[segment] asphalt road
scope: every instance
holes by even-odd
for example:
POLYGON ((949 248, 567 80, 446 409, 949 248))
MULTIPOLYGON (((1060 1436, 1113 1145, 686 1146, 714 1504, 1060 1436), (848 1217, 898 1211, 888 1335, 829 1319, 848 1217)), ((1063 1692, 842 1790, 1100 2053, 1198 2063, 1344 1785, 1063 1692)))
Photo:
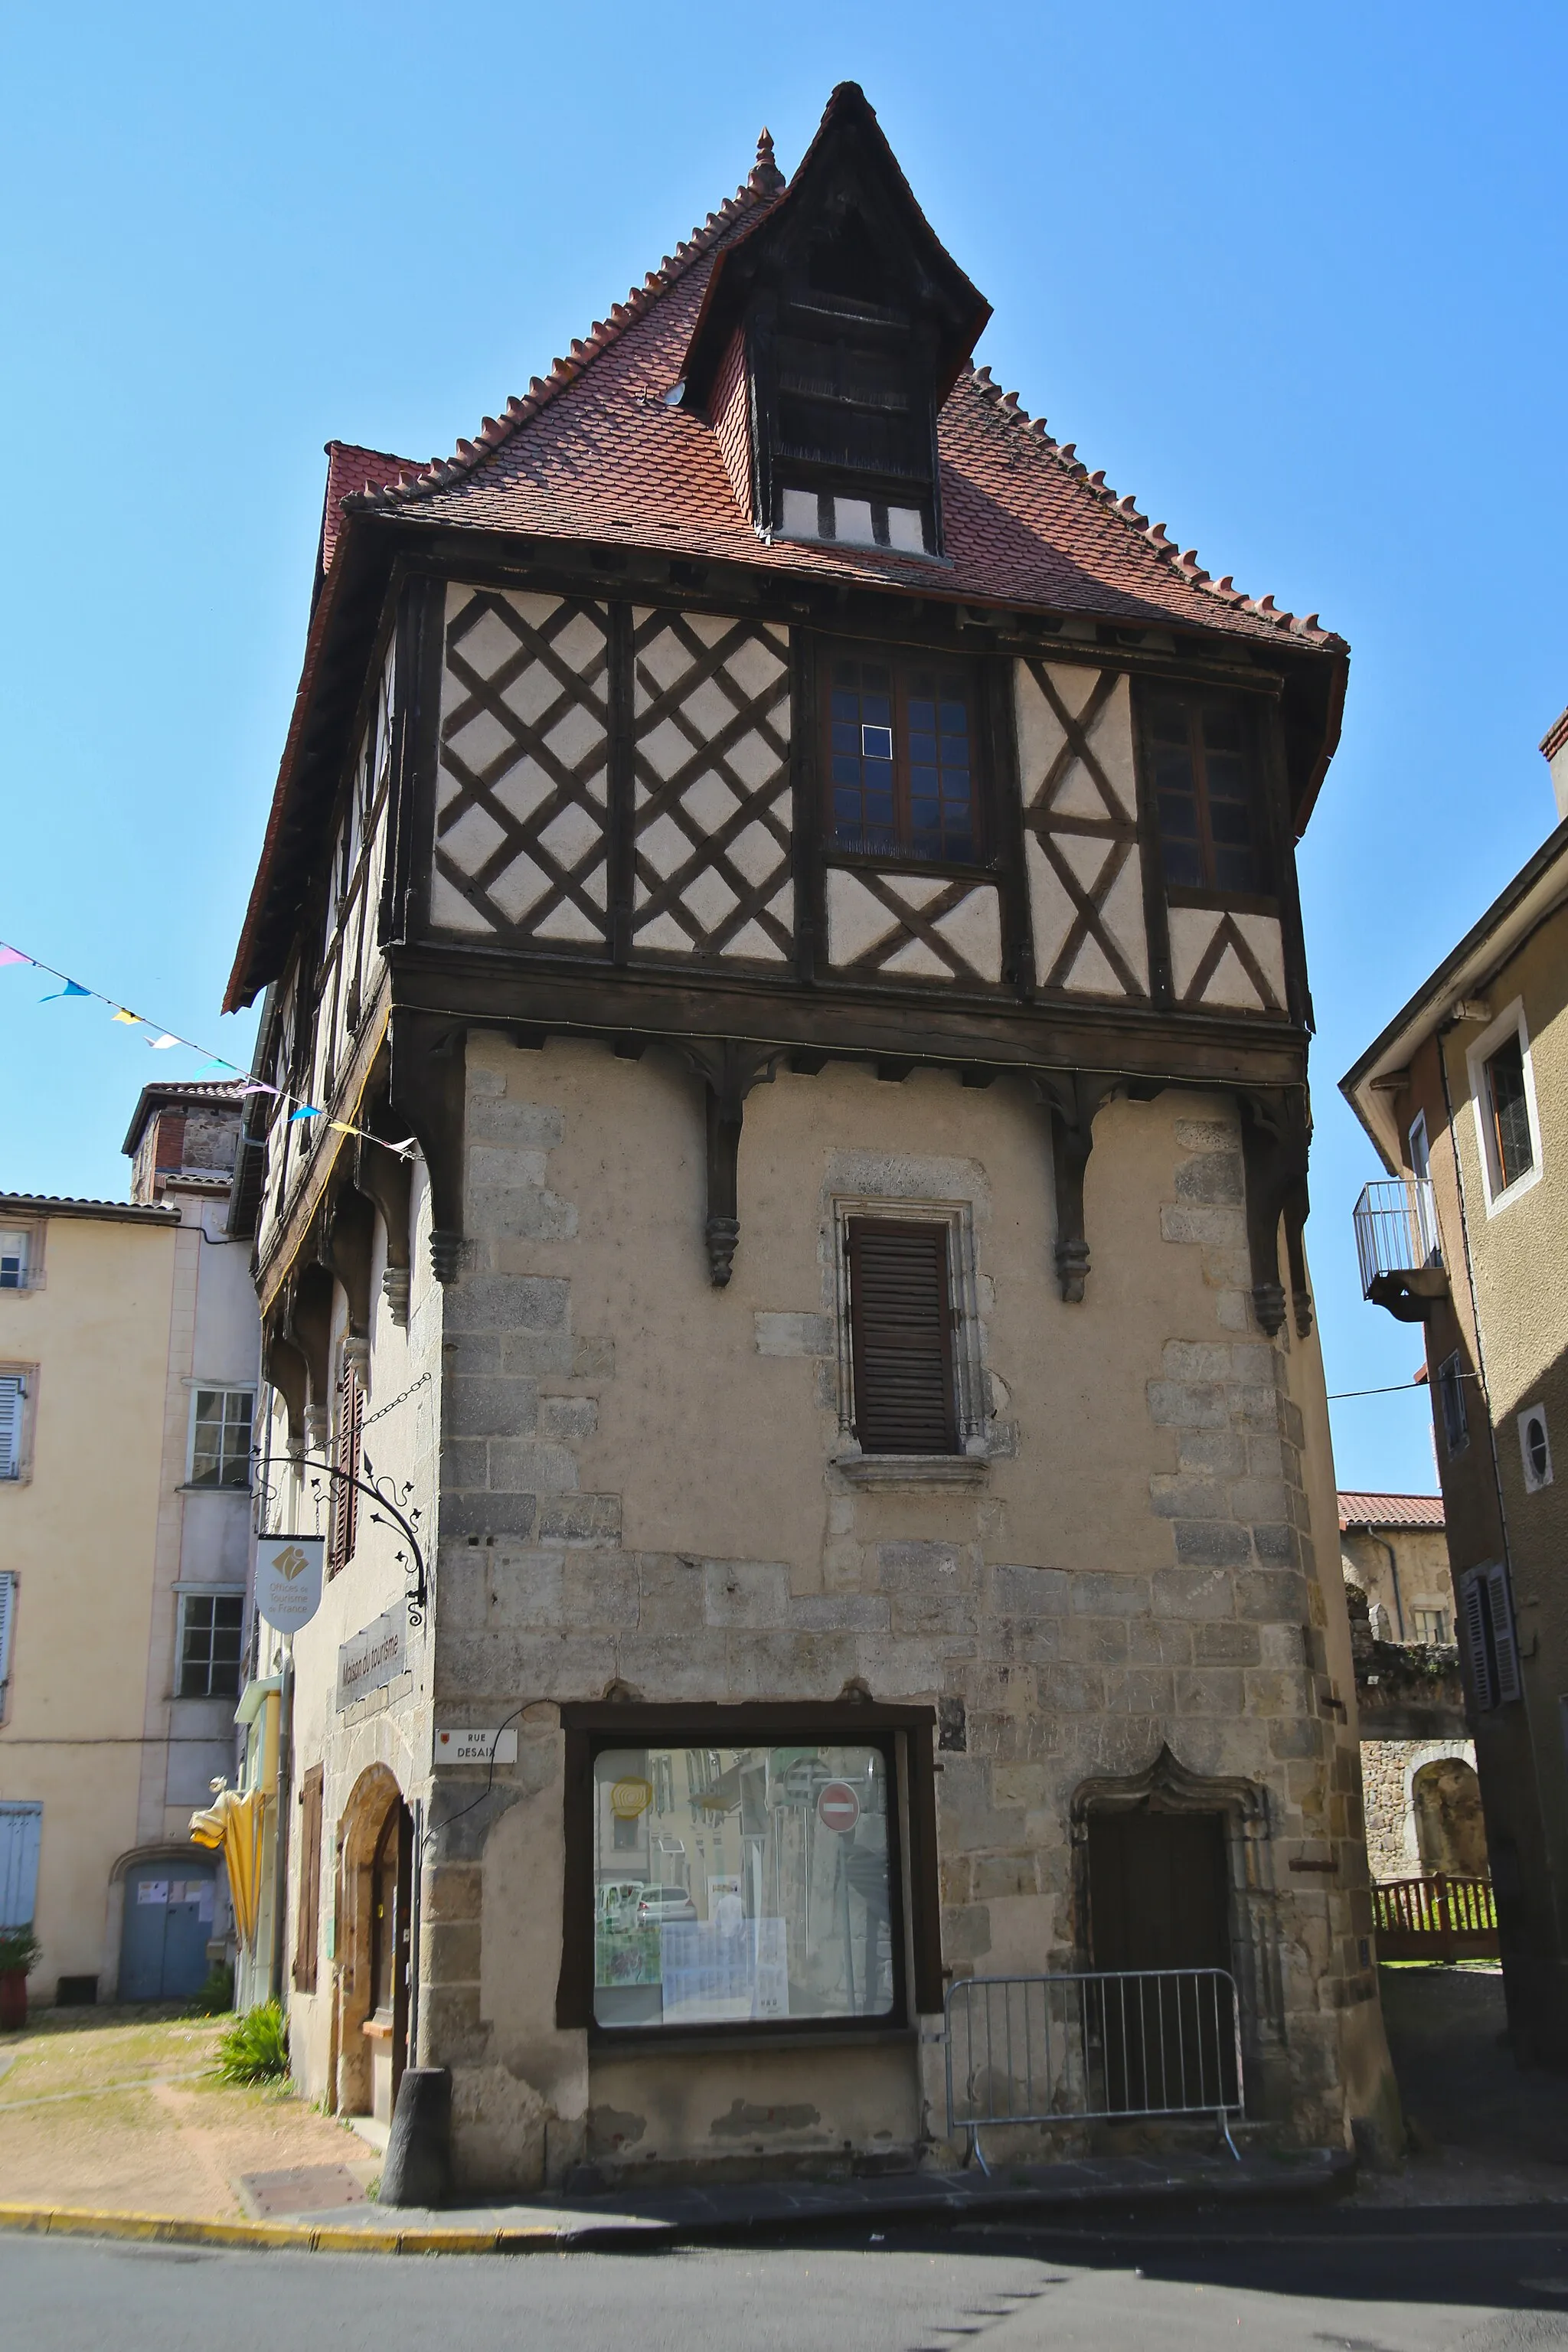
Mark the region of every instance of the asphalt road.
POLYGON ((1196 2216, 1062 2237, 979 2224, 926 2242, 901 2236, 719 2251, 422 2259, 238 2252, 0 2237, 0 2345, 33 2352, 277 2352, 298 2346, 324 2352, 1208 2352, 1212 2347, 1268 2347, 1268 2352, 1568 2352, 1568 2212, 1538 2208, 1196 2216))

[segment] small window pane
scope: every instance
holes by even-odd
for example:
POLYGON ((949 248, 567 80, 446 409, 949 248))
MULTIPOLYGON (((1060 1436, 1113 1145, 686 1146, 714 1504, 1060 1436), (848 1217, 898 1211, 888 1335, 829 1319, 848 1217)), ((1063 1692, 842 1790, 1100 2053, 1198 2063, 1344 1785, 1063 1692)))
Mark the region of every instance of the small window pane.
POLYGON ((249 1485, 252 1433, 253 1396, 249 1391, 230 1391, 203 1389, 196 1391, 195 1411, 190 1484, 196 1486, 244 1487, 249 1485))
POLYGON ((1505 1189, 1534 1167, 1521 1040, 1516 1033, 1489 1061, 1486 1065, 1500 1189, 1505 1189))
POLYGON ((822 1745, 810 1741, 781 1746, 634 1748, 601 1753, 595 1761, 595 2017, 603 2028, 640 2028, 887 2017, 895 2011, 896 1978, 889 1843, 889 1760, 879 1747, 822 1745))
POLYGON ((28 1256, 28 1236, 24 1229, 0 1229, 0 1288, 17 1289, 26 1286, 28 1256))
POLYGON ((184 1699, 237 1696, 239 1689, 243 1603, 239 1594, 186 1594, 181 1597, 180 1672, 177 1695, 184 1699))

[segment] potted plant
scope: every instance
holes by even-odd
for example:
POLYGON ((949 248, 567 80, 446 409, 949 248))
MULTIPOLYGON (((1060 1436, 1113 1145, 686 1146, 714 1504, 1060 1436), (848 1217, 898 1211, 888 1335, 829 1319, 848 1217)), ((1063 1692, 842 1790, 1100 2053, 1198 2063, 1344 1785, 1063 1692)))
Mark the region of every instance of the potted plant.
POLYGON ((43 1948, 29 1924, 0 1928, 0 2032, 15 2032, 25 2027, 27 2016, 26 1980, 43 1948))

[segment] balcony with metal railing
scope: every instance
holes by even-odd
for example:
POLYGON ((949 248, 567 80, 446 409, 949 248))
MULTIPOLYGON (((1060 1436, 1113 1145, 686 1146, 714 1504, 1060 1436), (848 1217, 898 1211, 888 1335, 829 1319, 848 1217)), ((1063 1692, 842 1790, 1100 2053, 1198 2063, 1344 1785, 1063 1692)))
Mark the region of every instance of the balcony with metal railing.
POLYGON ((1435 1300, 1447 1294, 1447 1278, 1442 1257, 1433 1189, 1430 1179, 1413 1177, 1373 1181, 1365 1185, 1352 1213, 1363 1296, 1402 1321, 1425 1321, 1435 1300))

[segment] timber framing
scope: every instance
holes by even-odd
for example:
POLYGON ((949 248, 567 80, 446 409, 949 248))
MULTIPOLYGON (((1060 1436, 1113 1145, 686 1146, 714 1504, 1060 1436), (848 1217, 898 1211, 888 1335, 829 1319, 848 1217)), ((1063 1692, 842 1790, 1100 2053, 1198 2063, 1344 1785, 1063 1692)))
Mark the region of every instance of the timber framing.
MULTIPOLYGON (((437 613, 440 583, 454 578, 468 584, 770 621, 940 653, 1003 655, 1102 667, 1110 653, 1128 674, 1249 692, 1279 701, 1283 720, 1278 774, 1289 803, 1289 830, 1299 838, 1339 736, 1347 661, 1338 646, 1262 641, 1152 618, 1145 628, 1032 604, 993 602, 980 606, 933 580, 918 593, 889 584, 856 585, 718 561, 700 564, 657 552, 425 523, 409 515, 351 509, 315 614, 255 887, 225 1003, 239 1010, 284 968, 338 803, 374 650, 413 581, 426 583, 437 613)), ((421 635, 426 663, 439 653, 428 607, 421 635)), ((408 890, 407 835, 399 839, 399 880, 408 890)), ((422 708, 413 727, 434 727, 422 708)))

